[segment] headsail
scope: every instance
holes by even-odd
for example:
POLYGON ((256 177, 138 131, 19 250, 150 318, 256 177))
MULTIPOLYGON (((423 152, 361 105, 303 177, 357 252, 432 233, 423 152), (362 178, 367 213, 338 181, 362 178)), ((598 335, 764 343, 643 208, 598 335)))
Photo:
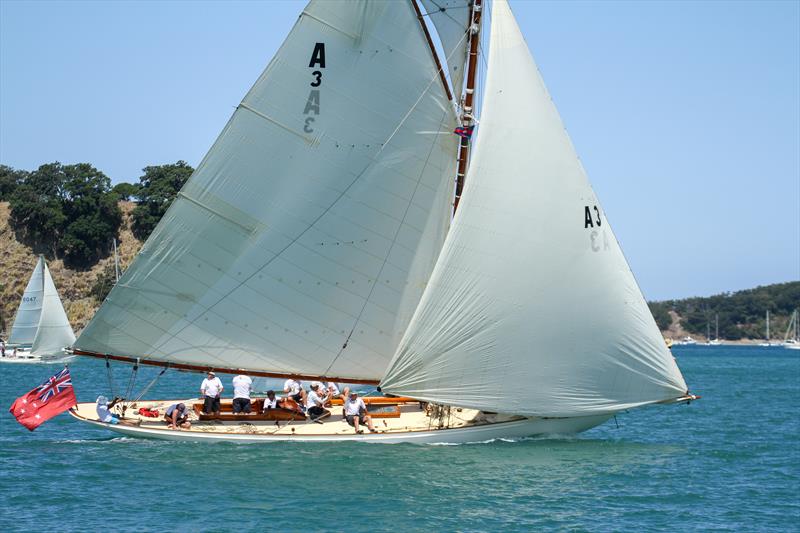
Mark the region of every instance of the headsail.
POLYGON ((38 260, 24 292, 18 309, 8 342, 17 345, 31 345, 35 338, 42 309, 44 287, 43 282, 44 258, 40 255, 38 260))
POLYGON ((44 356, 58 354, 75 342, 75 336, 68 319, 47 265, 43 263, 43 275, 44 283, 42 307, 38 327, 31 351, 32 355, 44 356))
POLYGON ((682 396, 687 386, 659 332, 561 122, 506 0, 494 1, 488 69, 481 124, 463 198, 428 287, 382 383, 383 391, 446 404, 531 416, 566 417, 609 412, 682 396))
POLYGON ((446 232, 457 141, 451 133, 457 123, 410 2, 311 1, 273 60, 251 89, 199 167, 76 343, 77 350, 215 367, 376 380, 381 377, 415 309, 440 250, 446 232))

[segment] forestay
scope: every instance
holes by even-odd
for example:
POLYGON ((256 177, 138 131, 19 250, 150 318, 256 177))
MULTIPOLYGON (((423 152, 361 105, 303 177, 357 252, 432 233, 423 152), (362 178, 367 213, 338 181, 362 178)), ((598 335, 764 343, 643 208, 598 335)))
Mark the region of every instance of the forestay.
POLYGON ((462 95, 465 73, 465 66, 467 50, 469 39, 467 33, 469 19, 471 0, 421 0, 426 11, 426 15, 434 25, 441 41, 446 59, 448 73, 457 99, 462 95))
POLYGON ((496 0, 493 5, 489 63, 482 119, 462 201, 428 287, 382 383, 383 391, 452 405, 531 416, 566 417, 610 412, 684 395, 687 387, 659 332, 578 159, 506 1, 496 0))
POLYGON ((75 342, 75 336, 71 327, 49 270, 46 264, 43 264, 43 299, 38 326, 31 350, 32 355, 43 356, 58 354, 75 342))
POLYGON ((38 260, 21 299, 8 342, 15 345, 31 345, 35 338, 42 309, 43 294, 44 288, 43 282, 44 260, 41 255, 38 260))
POLYGON ((311 1, 270 64, 249 92, 201 164, 77 342, 78 350, 214 367, 378 380, 383 375, 424 289, 446 234, 457 143, 452 133, 457 120, 442 87, 419 22, 410 2, 325 1, 311 1))

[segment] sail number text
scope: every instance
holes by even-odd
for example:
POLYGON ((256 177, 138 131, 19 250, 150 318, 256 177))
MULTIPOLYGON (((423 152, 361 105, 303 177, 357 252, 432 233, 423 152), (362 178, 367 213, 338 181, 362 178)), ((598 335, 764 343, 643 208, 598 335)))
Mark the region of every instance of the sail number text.
POLYGON ((589 233, 590 245, 593 252, 597 252, 609 250, 610 246, 606 232, 602 227, 602 219, 600 211, 596 205, 588 206, 584 206, 584 229, 592 229, 589 233))
POLYGON ((308 67, 314 69, 311 73, 312 79, 310 83, 311 87, 304 110, 305 120, 303 130, 306 134, 314 132, 313 124, 316 118, 320 113, 320 88, 323 78, 323 70, 326 66, 325 51, 325 43, 316 43, 312 52, 308 67))

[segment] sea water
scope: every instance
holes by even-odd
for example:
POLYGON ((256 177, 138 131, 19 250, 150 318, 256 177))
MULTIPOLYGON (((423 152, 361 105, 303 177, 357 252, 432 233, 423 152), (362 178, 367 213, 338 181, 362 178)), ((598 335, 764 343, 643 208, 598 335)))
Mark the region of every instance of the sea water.
MULTIPOLYGON (((40 530, 59 531, 502 531, 568 530, 573 531, 800 531, 800 352, 779 348, 692 346, 673 348, 691 390, 704 398, 691 404, 636 409, 578 436, 451 446, 410 445, 176 443, 120 437, 61 415, 31 433, 16 423, 7 410, 16 396, 22 395, 59 369, 59 365, 0 365, 0 528, 3 532, 40 530)), ((103 361, 79 358, 69 365, 79 401, 94 401, 97 395, 112 393, 103 361)), ((149 399, 196 396, 203 376, 169 371, 148 392, 149 399)), ((130 366, 114 365, 113 387, 116 394, 128 387, 130 366)), ((132 388, 138 392, 158 373, 158 369, 142 367, 132 388)), ((229 393, 231 375, 222 377, 229 393)))

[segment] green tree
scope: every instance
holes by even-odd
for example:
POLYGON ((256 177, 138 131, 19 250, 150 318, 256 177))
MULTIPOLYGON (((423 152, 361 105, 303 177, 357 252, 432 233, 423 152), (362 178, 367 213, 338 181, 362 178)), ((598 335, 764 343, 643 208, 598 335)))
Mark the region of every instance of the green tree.
POLYGON ((122 214, 117 203, 118 197, 111 190, 109 178, 89 164, 83 163, 65 167, 66 180, 64 187, 68 201, 64 203, 63 209, 67 219, 62 242, 62 246, 65 252, 65 261, 76 266, 86 266, 96 263, 98 259, 108 253, 111 240, 116 236, 122 220, 122 214))
POLYGON ((36 171, 29 173, 17 187, 11 197, 11 222, 18 235, 35 249, 49 250, 54 258, 63 252, 65 261, 69 266, 81 268, 92 265, 103 255, 108 253, 112 238, 116 236, 123 217, 117 203, 117 196, 111 192, 110 181, 104 174, 87 163, 66 166, 56 162, 40 166, 36 171))
POLYGON ((143 169, 144 175, 140 177, 140 188, 137 195, 139 202, 132 214, 132 230, 137 239, 144 240, 149 236, 168 208, 181 188, 191 175, 194 169, 183 161, 178 161, 178 163, 158 166, 149 166, 143 169))
POLYGON ((118 196, 120 200, 126 201, 130 201, 132 197, 137 197, 140 189, 138 185, 136 185, 124 182, 121 182, 114 186, 112 190, 118 196))
POLYGON ((0 165, 0 201, 9 201, 11 196, 16 189, 24 180, 28 173, 20 169, 19 171, 5 165, 0 165))
POLYGON ((43 165, 29 174, 25 178, 16 188, 10 197, 11 215, 11 223, 19 236, 37 251, 49 250, 56 257, 59 250, 58 244, 66 221, 62 206, 65 201, 64 184, 67 179, 62 165, 56 162, 43 165))
POLYGON ((98 274, 92 287, 90 293, 98 303, 103 301, 113 287, 116 281, 116 276, 114 264, 110 263, 105 269, 98 274))
POLYGON ((648 304, 658 327, 663 331, 669 329, 672 323, 672 319, 669 313, 670 308, 669 305, 663 302, 649 302, 648 304))

